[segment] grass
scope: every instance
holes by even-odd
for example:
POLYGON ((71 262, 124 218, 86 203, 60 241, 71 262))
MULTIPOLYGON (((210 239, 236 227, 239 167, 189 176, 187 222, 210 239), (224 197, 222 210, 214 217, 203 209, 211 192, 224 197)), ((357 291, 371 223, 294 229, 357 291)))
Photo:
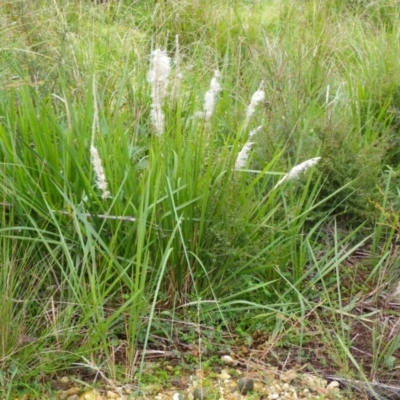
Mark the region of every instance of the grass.
POLYGON ((400 14, 394 2, 309 1, 296 4, 289 1, 218 1, 120 2, 3 0, 1 9, 0 108, 0 193, 2 204, 0 298, 2 302, 0 332, 0 387, 11 400, 21 391, 42 391, 43 374, 50 382, 66 370, 81 368, 95 373, 108 382, 140 382, 146 350, 161 334, 170 344, 184 322, 221 329, 234 342, 237 332, 251 342, 255 332, 264 331, 270 349, 293 344, 301 350, 312 346, 312 332, 318 332, 318 344, 324 347, 335 371, 367 378, 394 379, 399 360, 397 331, 393 325, 378 323, 397 315, 396 306, 381 303, 397 283, 398 190, 399 74, 397 63, 400 14), (149 76, 151 53, 163 48, 171 61, 168 92, 156 108, 149 76), (361 322, 370 334, 371 369, 366 369, 355 346, 355 329, 361 322), (209 119, 204 117, 205 97, 216 70, 221 90, 215 93, 215 107, 209 119), (322 159, 296 179, 280 181, 293 167, 316 156, 322 159), (236 158, 251 136, 253 144, 243 168, 235 169, 236 158), (359 267, 350 280, 346 263, 363 250, 359 267), (251 98, 258 88, 266 94, 247 118, 251 98), (155 108, 165 117, 162 130, 153 125, 155 108), (91 147, 98 151, 97 176, 90 153, 91 147), (103 175, 110 195, 99 184, 103 175))

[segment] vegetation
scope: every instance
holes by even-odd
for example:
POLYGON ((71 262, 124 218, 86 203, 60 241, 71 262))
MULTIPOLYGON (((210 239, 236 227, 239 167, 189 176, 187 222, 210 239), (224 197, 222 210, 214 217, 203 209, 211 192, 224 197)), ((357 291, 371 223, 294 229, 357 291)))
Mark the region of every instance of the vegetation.
POLYGON ((399 188, 400 71, 398 67, 400 12, 395 0, 370 1, 210 0, 129 1, 51 0, 2 0, 0 15, 0 166, 1 225, 0 314, 0 388, 9 399, 22 390, 36 391, 45 376, 50 379, 72 368, 83 368, 116 382, 140 382, 147 347, 157 346, 161 337, 171 344, 177 339, 199 345, 195 363, 205 362, 201 340, 214 349, 238 342, 252 348, 260 335, 274 354, 291 355, 291 361, 363 379, 395 380, 400 360, 397 318, 398 250, 395 239, 399 228, 399 188))

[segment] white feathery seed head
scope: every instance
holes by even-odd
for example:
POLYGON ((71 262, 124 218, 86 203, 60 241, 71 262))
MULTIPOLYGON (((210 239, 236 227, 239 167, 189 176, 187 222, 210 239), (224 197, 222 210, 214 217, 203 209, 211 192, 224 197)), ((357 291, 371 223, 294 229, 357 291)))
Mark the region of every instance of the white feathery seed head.
POLYGON ((249 137, 247 141, 238 154, 238 155, 235 162, 234 170, 238 170, 244 168, 246 165, 249 157, 250 151, 254 142, 251 141, 252 137, 260 130, 262 129, 262 126, 260 126, 250 132, 249 137))
POLYGON ((153 86, 153 90, 157 90, 157 94, 161 96, 161 98, 165 97, 168 84, 168 80, 171 69, 171 61, 167 54, 165 50, 157 49, 152 52, 151 59, 151 63, 150 70, 148 74, 148 80, 153 86))
POLYGON ((238 170, 243 168, 246 166, 251 148, 254 143, 254 142, 247 141, 238 154, 238 155, 235 162, 234 170, 238 170))
POLYGON ((152 99, 151 112, 151 120, 156 130, 157 134, 161 135, 164 131, 164 116, 162 110, 162 104, 167 92, 169 75, 171 70, 171 61, 165 50, 157 49, 152 52, 150 70, 148 74, 148 80, 152 87, 152 91, 151 95, 152 99))
POLYGON ((108 187, 105 174, 99 154, 97 148, 91 145, 90 150, 90 157, 92 166, 95 174, 96 180, 96 184, 102 193, 102 199, 110 198, 110 192, 108 191, 108 187))
POLYGON ((220 71, 216 70, 210 84, 210 88, 209 89, 206 93, 204 99, 204 116, 207 123, 210 119, 214 111, 215 106, 216 98, 218 94, 221 90, 221 86, 218 81, 220 77, 220 71))
POLYGON ((265 97, 265 93, 261 88, 263 84, 262 82, 258 90, 253 94, 249 105, 247 109, 246 114, 245 126, 247 126, 249 122, 250 119, 255 112, 256 108, 258 104, 264 101, 265 97))
POLYGON ((250 131, 249 135, 249 139, 247 140, 249 140, 257 133, 262 129, 262 126, 261 125, 259 126, 251 131, 250 131))
POLYGON ((151 107, 150 116, 152 123, 154 126, 158 135, 162 135, 164 132, 165 118, 164 114, 162 110, 161 104, 155 103, 153 103, 151 107))
POLYGON ((288 173, 283 176, 274 187, 273 189, 275 189, 279 186, 284 182, 288 180, 290 180, 297 179, 302 173, 306 171, 310 168, 314 166, 320 161, 321 157, 316 157, 305 161, 293 167, 288 173))

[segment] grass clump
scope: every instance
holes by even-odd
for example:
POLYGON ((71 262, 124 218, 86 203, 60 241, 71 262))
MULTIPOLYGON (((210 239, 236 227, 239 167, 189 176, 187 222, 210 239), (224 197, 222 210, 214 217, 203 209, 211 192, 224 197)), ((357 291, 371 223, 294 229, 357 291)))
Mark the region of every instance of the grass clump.
MULTIPOLYGON (((323 336, 325 315, 333 315, 331 328, 338 336, 337 365, 347 357, 346 371, 350 371, 351 331, 346 330, 355 288, 343 281, 342 265, 361 248, 369 247, 371 268, 366 281, 376 283, 381 266, 377 258, 385 258, 389 270, 394 264, 390 243, 398 226, 385 226, 381 212, 398 195, 393 184, 398 169, 397 134, 397 90, 399 77, 391 50, 396 47, 396 22, 398 15, 375 5, 363 11, 349 3, 312 1, 294 5, 289 2, 204 2, 184 1, 160 2, 155 5, 108 2, 101 5, 86 1, 41 2, 6 2, 0 16, 7 28, 1 34, 7 43, 1 60, 0 127, 0 189, 3 222, 0 236, 3 243, 0 296, 3 301, 0 356, 1 386, 11 396, 17 381, 33 380, 43 368, 49 375, 76 366, 100 375, 104 381, 131 381, 139 371, 140 350, 149 346, 160 330, 171 342, 175 325, 188 319, 197 326, 211 322, 227 332, 239 332, 247 338, 261 329, 271 332, 270 346, 285 341, 303 346, 309 319, 316 318, 323 336), (353 232, 344 223, 351 220, 353 232)), ((379 346, 394 363, 396 340, 391 347, 379 346)), ((375 357, 378 366, 386 357, 375 357)))

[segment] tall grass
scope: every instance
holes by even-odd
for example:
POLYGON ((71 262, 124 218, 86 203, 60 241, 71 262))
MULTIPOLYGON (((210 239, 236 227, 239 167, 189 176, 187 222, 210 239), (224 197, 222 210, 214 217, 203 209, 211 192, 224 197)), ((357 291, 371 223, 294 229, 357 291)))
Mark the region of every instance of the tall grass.
MULTIPOLYGON (((49 372, 82 364, 112 380, 131 380, 136 372, 139 350, 147 345, 160 312, 201 305, 205 317, 210 309, 228 327, 228 318, 238 322, 244 310, 266 320, 264 328, 273 330, 275 339, 288 327, 284 321, 303 318, 323 302, 331 315, 338 315, 336 329, 342 343, 349 343, 342 312, 346 307, 341 296, 341 267, 344 260, 373 236, 375 258, 388 251, 395 227, 384 228, 378 205, 386 161, 397 171, 397 84, 399 77, 391 51, 381 58, 377 48, 396 48, 397 27, 380 19, 381 9, 373 7, 361 15, 340 0, 331 5, 318 1, 297 5, 287 2, 246 4, 179 2, 159 3, 154 7, 119 2, 98 6, 88 1, 43 2, 5 2, 2 16, 7 26, 7 45, 1 58, 0 129, 0 193, 2 209, 1 325, 0 384, 9 391, 16 380, 30 379, 43 368, 49 372), (325 229, 332 217, 351 222, 353 231, 341 237, 336 229, 331 243, 325 229), (164 74, 153 68, 159 56, 169 72, 164 74), (114 361, 117 352, 124 365, 123 373, 118 372, 114 361), (335 278, 333 299, 328 283, 335 278), (374 234, 364 232, 379 223, 374 234), (312 295, 317 286, 319 299, 312 295)), ((393 191, 391 177, 383 190, 388 197, 393 191)), ((398 17, 390 12, 384 17, 396 22, 398 17)))

